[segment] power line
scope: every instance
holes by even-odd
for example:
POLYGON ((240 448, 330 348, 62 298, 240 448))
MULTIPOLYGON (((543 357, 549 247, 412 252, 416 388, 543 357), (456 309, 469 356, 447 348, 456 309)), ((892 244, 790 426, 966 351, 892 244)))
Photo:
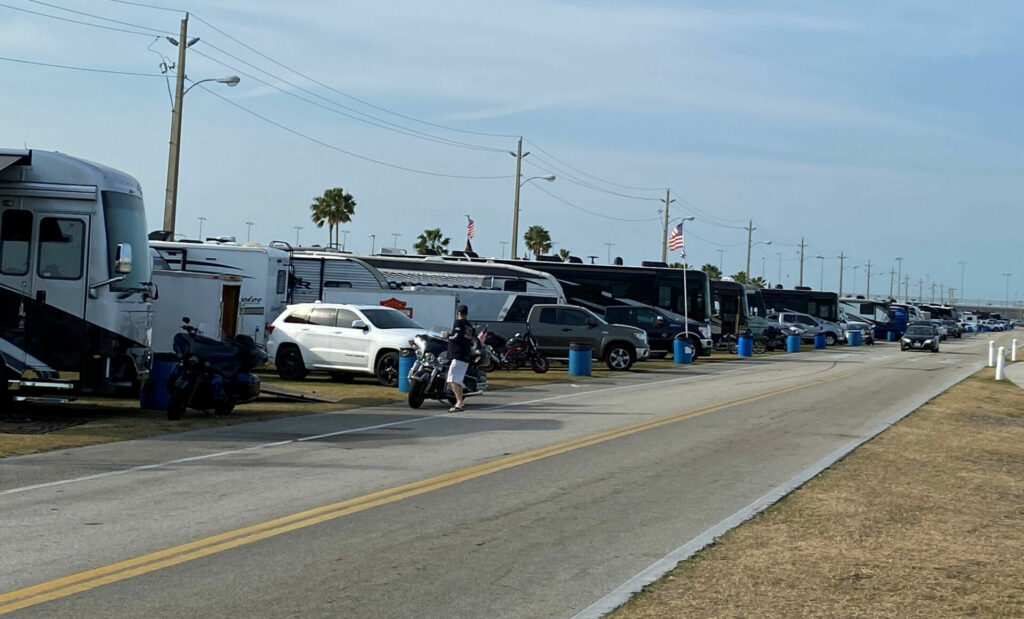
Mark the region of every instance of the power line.
MULTIPOLYGON (((10 9, 61 21, 107 30, 149 37, 153 36, 153 32, 140 32, 102 25, 48 14, 20 7, 13 6, 5 3, 0 3, 0 7, 4 7, 10 9)), ((143 26, 136 26, 147 29, 154 30, 143 26)), ((96 19, 104 19, 98 17, 96 19)))
POLYGON ((103 69, 75 66, 33 61, 6 57, 0 57, 0 60, 11 62, 51 68, 55 68, 88 72, 101 73, 129 76, 152 77, 166 77, 162 74, 153 74, 103 69))
POLYGON ((538 185, 534 185, 534 188, 539 190, 560 202, 575 209, 600 218, 624 222, 632 222, 630 223, 656 221, 660 219, 656 216, 651 218, 637 219, 623 218, 606 215, 579 206, 565 199, 538 185))
POLYGON ((418 169, 390 163, 355 153, 341 148, 318 139, 291 128, 260 114, 201 85, 199 87, 206 92, 247 113, 287 132, 319 145, 355 158, 392 168, 414 173, 432 176, 449 178, 481 180, 506 179, 513 178, 513 175, 485 176, 459 175, 434 172, 418 169))
POLYGON ((663 191, 664 187, 642 187, 616 183, 587 173, 557 158, 553 155, 545 150, 535 143, 529 140, 524 140, 530 145, 537 150, 545 154, 552 159, 573 170, 578 173, 598 181, 611 185, 627 189, 646 191, 663 191))
MULTIPOLYGON (((559 177, 571 183, 575 184, 600 192, 625 198, 644 201, 660 201, 660 198, 636 196, 605 189, 588 182, 582 180, 563 170, 538 156, 534 159, 547 166, 558 173, 559 177)), ((523 160, 530 164, 537 166, 528 160, 523 160)))
POLYGON ((30 2, 55 9, 65 11, 71 13, 122 25, 149 30, 167 36, 175 36, 177 33, 165 31, 137 24, 104 17, 94 14, 69 8, 39 0, 26 0, 30 2))

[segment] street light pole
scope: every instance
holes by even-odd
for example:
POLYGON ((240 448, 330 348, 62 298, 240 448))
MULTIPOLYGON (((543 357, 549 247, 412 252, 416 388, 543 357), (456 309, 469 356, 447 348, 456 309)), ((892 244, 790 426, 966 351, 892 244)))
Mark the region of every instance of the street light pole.
POLYGON ((896 291, 897 297, 899 294, 899 286, 902 280, 902 273, 901 273, 903 257, 898 257, 894 259, 898 262, 898 269, 896 281, 897 286, 896 287, 896 291))
POLYGON ((505 250, 506 246, 510 243, 507 241, 501 241, 499 242, 502 247, 502 254, 501 256, 503 260, 505 257, 505 250))
POLYGON ((293 226, 296 231, 296 247, 300 247, 300 242, 299 238, 300 232, 303 228, 302 226, 293 226))
POLYGON ((521 183, 521 166, 522 158, 530 153, 528 152, 524 155, 522 152, 522 137, 520 136, 517 142, 517 151, 513 154, 516 158, 515 186, 514 199, 514 212, 512 228, 511 253, 510 256, 513 259, 518 259, 517 252, 518 221, 519 217, 519 203, 521 183))
POLYGON ((871 261, 869 260, 866 265, 866 293, 865 298, 869 300, 871 299, 870 293, 871 271, 871 261))
POLYGON ((960 296, 961 300, 966 300, 965 293, 964 282, 965 264, 964 260, 957 263, 961 266, 961 277, 960 296))
POLYGON ((398 237, 401 236, 401 233, 390 233, 393 237, 393 247, 398 247, 397 242, 398 237))
POLYGON ((610 255, 611 247, 615 245, 615 243, 611 242, 606 242, 605 244, 607 247, 607 263, 611 265, 611 259, 610 255))
POLYGON ((780 285, 782 278, 781 272, 782 268, 782 258, 783 252, 776 252, 778 259, 778 277, 775 285, 780 285))
POLYGON ((196 219, 198 219, 200 223, 199 226, 199 241, 203 241, 203 225, 207 218, 202 216, 200 216, 196 219))
POLYGON ((846 257, 842 250, 838 258, 840 263, 839 274, 839 292, 838 290, 839 297, 843 297, 843 280, 844 262, 846 257))
POLYGON ((338 231, 342 233, 342 245, 341 250, 343 253, 346 249, 347 235, 351 232, 347 230, 340 230, 338 231))
POLYGON ((821 255, 817 255, 813 257, 820 260, 820 277, 819 290, 824 290, 823 285, 823 267, 825 256, 821 255))
POLYGON ((247 227, 247 243, 251 242, 251 232, 252 228, 255 224, 251 221, 247 221, 246 223, 247 227))
POLYGON ((723 263, 724 253, 728 250, 721 249, 717 249, 719 250, 715 250, 720 254, 720 262, 719 267, 720 273, 720 277, 724 275, 723 268, 723 263))
POLYGON ((371 249, 370 256, 374 255, 375 251, 375 234, 369 234, 368 236, 371 240, 371 249))
POLYGON ((1010 278, 1012 274, 1010 273, 1001 273, 1006 278, 1005 283, 1005 297, 1004 306, 1008 308, 1009 306, 1009 299, 1008 290, 1010 278))

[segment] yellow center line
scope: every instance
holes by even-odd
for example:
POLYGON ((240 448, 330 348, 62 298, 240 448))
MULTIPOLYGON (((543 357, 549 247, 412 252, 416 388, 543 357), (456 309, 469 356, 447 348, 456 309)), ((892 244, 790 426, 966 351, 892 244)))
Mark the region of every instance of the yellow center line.
POLYGON ((0 595, 0 615, 106 585, 249 544, 285 533, 416 496, 529 463, 732 407, 841 379, 857 371, 740 398, 690 411, 678 413, 559 443, 361 496, 230 531, 24 588, 0 595))

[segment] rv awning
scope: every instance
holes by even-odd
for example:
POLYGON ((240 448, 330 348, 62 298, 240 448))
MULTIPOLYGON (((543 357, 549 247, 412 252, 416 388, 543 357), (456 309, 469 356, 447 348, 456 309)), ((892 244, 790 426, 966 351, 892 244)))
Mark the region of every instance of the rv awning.
POLYGON ((0 171, 1 171, 12 165, 23 162, 27 163, 31 155, 31 151, 25 150, 12 150, 0 149, 0 171))

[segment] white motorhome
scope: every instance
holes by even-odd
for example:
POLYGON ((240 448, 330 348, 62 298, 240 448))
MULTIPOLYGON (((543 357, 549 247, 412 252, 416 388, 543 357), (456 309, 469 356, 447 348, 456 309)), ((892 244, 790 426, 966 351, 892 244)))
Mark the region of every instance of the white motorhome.
POLYGON ((129 175, 104 166, 56 152, 0 149, 0 350, 4 374, 0 387, 0 399, 12 397, 9 383, 75 388, 84 392, 108 392, 137 383, 149 374, 152 286, 147 244, 145 211, 139 183, 129 175), (69 377, 74 383, 60 381, 69 377))
POLYGON ((150 247, 155 250, 168 269, 213 274, 238 276, 242 278, 240 305, 241 320, 237 332, 253 337, 257 344, 265 345, 268 326, 284 311, 287 301, 289 269, 289 257, 287 252, 276 248, 250 244, 240 245, 229 239, 203 242, 172 241, 150 241, 150 247))
POLYGON ((443 269, 447 263, 434 262, 425 270, 415 269, 424 261, 414 259, 408 264, 394 262, 387 264, 387 269, 376 268, 371 264, 383 259, 377 256, 352 256, 330 252, 308 251, 294 251, 290 254, 294 285, 288 302, 295 303, 320 301, 335 303, 382 305, 400 310, 426 328, 440 330, 449 328, 454 321, 456 308, 463 303, 470 307, 470 320, 497 320, 523 321, 532 306, 537 303, 565 303, 565 298, 557 281, 549 275, 514 266, 462 263, 443 269))

